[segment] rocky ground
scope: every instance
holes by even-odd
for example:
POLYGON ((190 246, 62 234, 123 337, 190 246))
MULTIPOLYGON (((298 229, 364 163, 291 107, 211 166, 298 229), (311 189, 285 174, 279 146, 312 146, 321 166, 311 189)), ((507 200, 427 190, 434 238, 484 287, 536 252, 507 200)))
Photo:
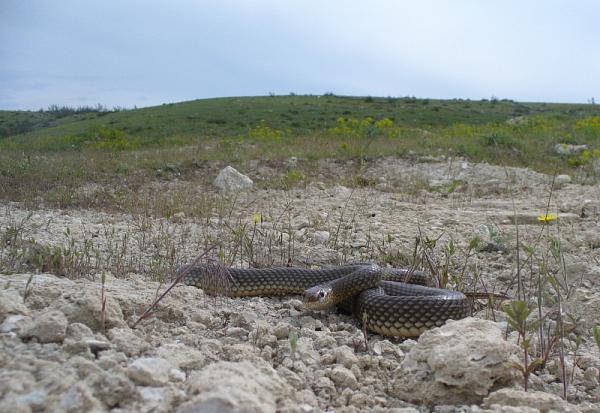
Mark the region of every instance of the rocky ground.
MULTIPOLYGON (((61 246, 62 266, 46 267, 76 271, 68 277, 42 272, 33 275, 23 269, 36 263, 30 249, 15 256, 9 245, 3 245, 2 260, 6 267, 20 260, 22 269, 0 273, 0 412, 76 412, 87 411, 142 412, 323 412, 600 412, 599 351, 589 331, 600 322, 600 186, 580 185, 560 176, 550 192, 552 177, 526 170, 435 159, 412 162, 389 157, 361 172, 369 186, 351 189, 325 179, 345 167, 323 163, 323 180, 310 183, 305 189, 277 190, 254 189, 222 196, 208 217, 198 218, 176 212, 163 219, 84 210, 26 209, 19 204, 5 203, 0 210, 0 227, 6 244, 15 228, 38 245, 61 246), (562 400, 563 382, 556 346, 545 365, 531 374, 528 393, 523 391, 522 377, 514 365, 523 358, 515 332, 508 333, 504 313, 482 306, 474 309, 474 316, 427 332, 418 339, 401 341, 368 334, 368 351, 364 350, 362 328, 353 317, 332 311, 305 312, 299 297, 231 299, 208 297, 195 287, 177 286, 145 321, 132 325, 164 285, 154 280, 170 261, 187 262, 212 243, 221 246, 213 255, 232 260, 234 265, 286 263, 314 266, 370 260, 400 263, 410 260, 416 237, 438 241, 428 252, 436 265, 444 265, 443 249, 453 244, 457 252, 450 259, 454 273, 466 274, 455 280, 466 289, 515 293, 517 227, 520 241, 534 250, 536 260, 522 261, 528 290, 552 258, 552 247, 559 241, 564 271, 558 266, 559 281, 570 290, 564 304, 573 331, 565 345, 569 401, 562 400), (548 210, 559 218, 546 226, 536 218, 548 210), (241 231, 252 241, 236 256, 241 231), (102 308, 101 271, 106 268, 105 312, 102 308), (468 249, 475 235, 481 239, 476 248, 468 249)), ((552 314, 557 296, 548 287, 544 310, 552 314)), ((273 172, 259 164, 247 174, 254 180, 273 172)), ((167 192, 188 183, 172 181, 156 188, 167 192)))

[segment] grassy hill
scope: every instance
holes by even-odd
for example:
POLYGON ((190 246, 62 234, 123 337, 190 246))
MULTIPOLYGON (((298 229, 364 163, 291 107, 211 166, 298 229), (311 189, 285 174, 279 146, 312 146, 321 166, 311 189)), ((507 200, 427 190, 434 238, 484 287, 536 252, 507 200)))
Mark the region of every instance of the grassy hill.
POLYGON ((354 162, 358 167, 354 176, 331 178, 349 185, 369 185, 370 181, 362 176, 362 166, 383 156, 404 156, 441 155, 510 166, 524 166, 547 173, 571 173, 581 182, 597 179, 600 162, 600 105, 525 103, 503 100, 438 100, 406 98, 345 97, 325 95, 321 96, 278 96, 206 99, 132 110, 107 111, 103 108, 76 110, 65 108, 37 112, 15 111, 0 111, 0 199, 67 206, 135 208, 130 195, 155 179, 209 180, 217 167, 229 164, 246 171, 256 168, 256 160, 266 163, 276 172, 261 184, 267 187, 289 187, 324 178, 318 160, 325 158, 354 162), (554 145, 563 144, 586 144, 589 149, 570 155, 556 155, 554 145), (79 190, 90 185, 112 189, 92 199, 79 190), (283 167, 290 156, 301 160, 296 168, 283 167))
POLYGON ((590 116, 600 116, 600 108, 595 105, 582 105, 531 103, 491 100, 476 101, 464 100, 438 100, 407 98, 342 97, 328 95, 324 96, 283 96, 206 99, 117 112, 101 111, 69 114, 52 112, 0 111, 0 145, 5 148, 49 150, 77 148, 95 143, 101 133, 116 134, 134 146, 161 145, 192 143, 204 137, 231 137, 247 135, 251 129, 261 125, 292 135, 304 135, 324 132, 334 127, 339 118, 362 120, 369 117, 375 120, 389 118, 397 126, 410 128, 437 129, 459 124, 477 125, 502 123, 512 118, 537 115, 567 121, 573 121, 590 116))

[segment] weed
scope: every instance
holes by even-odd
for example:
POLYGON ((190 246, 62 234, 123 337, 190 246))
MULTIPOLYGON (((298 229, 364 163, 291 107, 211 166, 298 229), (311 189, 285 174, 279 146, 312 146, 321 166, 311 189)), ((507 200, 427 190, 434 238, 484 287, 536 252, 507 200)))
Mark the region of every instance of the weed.
POLYGON ((528 333, 536 328, 535 323, 527 323, 527 320, 533 309, 527 305, 524 301, 517 300, 512 302, 504 308, 508 318, 507 317, 508 325, 518 332, 520 344, 523 351, 524 357, 523 364, 514 363, 513 366, 520 371, 523 377, 523 387, 526 392, 528 389, 529 377, 536 368, 542 364, 542 360, 538 359, 530 360, 531 340, 528 336, 528 333))

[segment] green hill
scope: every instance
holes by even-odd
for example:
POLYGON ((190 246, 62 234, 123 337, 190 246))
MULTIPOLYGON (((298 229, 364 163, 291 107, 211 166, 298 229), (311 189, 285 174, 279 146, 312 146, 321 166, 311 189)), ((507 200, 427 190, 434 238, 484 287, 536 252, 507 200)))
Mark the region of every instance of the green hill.
POLYGON ((78 148, 88 145, 93 145, 105 135, 131 143, 133 147, 193 143, 204 137, 234 137, 247 135, 252 128, 262 125, 289 135, 301 135, 321 133, 335 126, 339 118, 362 120, 369 117, 375 121, 386 118, 392 120, 396 126, 411 128, 437 129, 459 124, 471 125, 498 124, 517 117, 539 115, 563 121, 573 121, 590 116, 600 116, 600 108, 595 105, 567 104, 523 103, 505 100, 438 100, 407 98, 342 97, 330 95, 318 96, 274 96, 206 99, 124 111, 101 111, 69 114, 52 112, 0 111, 0 147, 19 149, 55 150, 78 148))

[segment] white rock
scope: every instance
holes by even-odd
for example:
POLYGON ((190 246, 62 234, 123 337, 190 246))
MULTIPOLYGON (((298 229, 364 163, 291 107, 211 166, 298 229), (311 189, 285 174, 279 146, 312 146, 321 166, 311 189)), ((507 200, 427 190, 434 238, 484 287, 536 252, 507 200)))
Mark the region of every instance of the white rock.
POLYGON ((519 350, 517 346, 504 340, 504 331, 497 323, 473 318, 467 318, 459 321, 452 321, 441 327, 427 331, 421 335, 416 346, 412 347, 396 372, 396 377, 391 387, 391 394, 404 400, 428 404, 452 404, 479 403, 490 391, 499 386, 510 385, 516 382, 518 378, 512 363, 518 361, 516 355, 519 350))
POLYGON ((36 338, 41 343, 62 343, 66 336, 66 332, 68 324, 68 320, 62 312, 54 310, 54 311, 45 312, 35 316, 32 323, 29 327, 25 328, 21 335, 22 338, 36 338))
POLYGON ((16 315, 9 315, 0 325, 0 333, 7 333, 14 332, 18 333, 31 322, 31 317, 18 314, 16 315))
POLYGON ((534 391, 526 392, 522 390, 508 388, 504 388, 492 393, 482 401, 484 406, 490 408, 507 406, 520 408, 525 407, 533 408, 540 412, 554 412, 575 413, 581 412, 577 407, 570 405, 560 397, 549 393, 534 391))
POLYGON ((554 152, 559 155, 568 155, 577 154, 585 150, 588 150, 588 145, 582 144, 583 145, 578 145, 559 143, 554 146, 554 152))
POLYGON ((246 190, 252 188, 253 182, 249 177, 239 172, 234 168, 230 166, 228 166, 221 170, 213 182, 213 185, 223 191, 229 192, 246 190))
POLYGON ((359 386, 356 378, 353 372, 345 367, 341 366, 335 366, 329 374, 329 376, 334 383, 335 383, 337 387, 342 389, 345 388, 355 389, 359 386))
POLYGON ((562 188, 566 185, 570 183, 571 183, 572 180, 570 176, 565 174, 560 174, 562 175, 557 175, 554 182, 556 187, 558 188, 562 188))
POLYGON ((277 405, 277 401, 287 396, 292 389, 281 379, 273 368, 260 360, 253 363, 247 361, 237 362, 225 362, 221 361, 206 367, 200 371, 194 371, 189 378, 188 396, 193 398, 179 406, 176 413, 209 412, 228 412, 251 413, 256 412, 275 413, 277 405))
POLYGON ((30 313, 29 309, 23 304, 23 299, 21 295, 16 290, 10 289, 6 290, 4 289, 0 289, 0 322, 10 315, 29 315, 30 313))
POLYGON ((313 239, 316 244, 321 245, 325 245, 328 241, 330 237, 330 233, 328 231, 324 231, 320 230, 321 231, 315 231, 313 235, 313 239))
POLYGON ((334 351, 336 363, 341 364, 347 368, 351 368, 353 365, 358 364, 358 359, 351 348, 347 346, 339 346, 334 351))
POLYGON ((147 357, 134 360, 127 368, 127 375, 138 384, 152 386, 162 386, 169 382, 169 374, 173 366, 168 361, 163 358, 155 357, 147 357))
POLYGON ((149 344, 139 337, 129 328, 114 328, 108 331, 107 335, 118 351, 122 352, 131 357, 137 356, 150 347, 149 344))
POLYGON ((192 347, 187 346, 181 343, 170 343, 161 345, 157 350, 157 355, 169 361, 173 366, 184 369, 199 369, 205 366, 207 362, 206 358, 202 352, 192 347))

